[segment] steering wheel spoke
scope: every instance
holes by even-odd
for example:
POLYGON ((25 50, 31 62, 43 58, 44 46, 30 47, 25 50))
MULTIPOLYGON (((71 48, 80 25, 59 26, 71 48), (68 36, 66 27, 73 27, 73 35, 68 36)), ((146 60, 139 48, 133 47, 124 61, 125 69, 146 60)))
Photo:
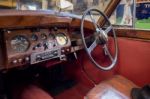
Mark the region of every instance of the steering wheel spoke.
POLYGON ((91 47, 87 48, 88 51, 90 55, 91 53, 94 49, 95 49, 98 44, 97 43, 97 39, 95 40, 94 41, 90 46, 91 47))
POLYGON ((112 26, 111 25, 105 29, 105 33, 107 34, 112 30, 112 26))
POLYGON ((96 21, 91 13, 91 11, 89 11, 89 14, 93 24, 96 30, 99 29, 99 28, 96 21))
POLYGON ((105 55, 109 55, 108 56, 113 63, 114 60, 111 54, 110 55, 110 51, 108 49, 107 45, 105 44, 103 48, 104 48, 105 55))

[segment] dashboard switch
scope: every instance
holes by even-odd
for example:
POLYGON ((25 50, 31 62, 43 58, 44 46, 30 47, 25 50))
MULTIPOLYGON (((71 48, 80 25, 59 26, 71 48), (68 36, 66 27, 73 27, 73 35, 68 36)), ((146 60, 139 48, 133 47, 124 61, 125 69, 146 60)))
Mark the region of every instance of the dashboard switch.
POLYGON ((66 51, 64 50, 60 51, 63 53, 66 51))
POLYGON ((58 28, 56 27, 54 27, 54 31, 58 31, 58 28))
POLYGON ((32 34, 31 39, 33 41, 37 41, 38 40, 38 36, 36 34, 32 34))
POLYGON ((27 62, 31 59, 29 57, 25 57, 25 61, 27 62))
POLYGON ((17 60, 19 61, 17 62, 22 63, 23 60, 21 58, 17 60))
POLYGON ((13 60, 12 63, 15 64, 17 63, 17 60, 13 60))
POLYGON ((49 44, 47 43, 49 42, 45 42, 43 45, 43 46, 45 50, 48 49, 49 44))
POLYGON ((37 61, 41 60, 41 56, 39 55, 37 55, 36 58, 37 61))

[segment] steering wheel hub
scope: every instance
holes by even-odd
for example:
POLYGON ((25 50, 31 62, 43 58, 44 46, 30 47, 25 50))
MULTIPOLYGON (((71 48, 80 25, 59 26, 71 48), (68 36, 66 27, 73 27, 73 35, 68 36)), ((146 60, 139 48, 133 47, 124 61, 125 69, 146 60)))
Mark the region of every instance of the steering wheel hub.
POLYGON ((99 30, 98 35, 98 40, 100 45, 102 45, 107 44, 108 40, 108 36, 105 32, 104 30, 99 30))

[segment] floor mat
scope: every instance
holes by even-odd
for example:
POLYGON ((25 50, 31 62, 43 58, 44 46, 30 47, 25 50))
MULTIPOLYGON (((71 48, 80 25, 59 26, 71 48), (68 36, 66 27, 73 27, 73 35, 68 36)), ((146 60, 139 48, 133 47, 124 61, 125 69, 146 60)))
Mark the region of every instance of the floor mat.
POLYGON ((49 90, 50 93, 54 96, 58 95, 66 90, 70 89, 71 88, 77 84, 74 80, 65 80, 67 81, 59 82, 53 82, 55 83, 51 84, 51 88, 49 90))

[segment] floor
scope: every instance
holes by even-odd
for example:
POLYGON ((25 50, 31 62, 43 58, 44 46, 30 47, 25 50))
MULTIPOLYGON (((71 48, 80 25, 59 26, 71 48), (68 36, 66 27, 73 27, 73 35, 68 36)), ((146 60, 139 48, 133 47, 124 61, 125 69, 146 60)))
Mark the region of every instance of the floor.
MULTIPOLYGON (((51 95, 55 99, 66 99, 66 97, 69 99, 83 99, 83 98, 86 94, 93 86, 93 85, 86 75, 84 73, 81 68, 75 65, 76 66, 70 67, 70 65, 68 64, 62 64, 57 66, 53 66, 55 67, 49 69, 41 67, 36 68, 32 67, 25 70, 16 70, 12 71, 6 75, 6 84, 7 88, 6 90, 9 97, 8 99, 20 99, 18 95, 23 93, 22 89, 23 91, 26 87, 27 86, 32 84, 37 86, 47 93, 51 95), (73 69, 72 70, 72 71, 69 70, 73 69)), ((41 93, 37 94, 40 95, 40 94, 41 93)))
POLYGON ((77 84, 77 85, 67 90, 66 90, 58 95, 54 97, 56 98, 54 99, 66 99, 66 97, 69 99, 83 99, 83 98, 89 90, 89 89, 91 89, 86 86, 82 84, 77 84))

